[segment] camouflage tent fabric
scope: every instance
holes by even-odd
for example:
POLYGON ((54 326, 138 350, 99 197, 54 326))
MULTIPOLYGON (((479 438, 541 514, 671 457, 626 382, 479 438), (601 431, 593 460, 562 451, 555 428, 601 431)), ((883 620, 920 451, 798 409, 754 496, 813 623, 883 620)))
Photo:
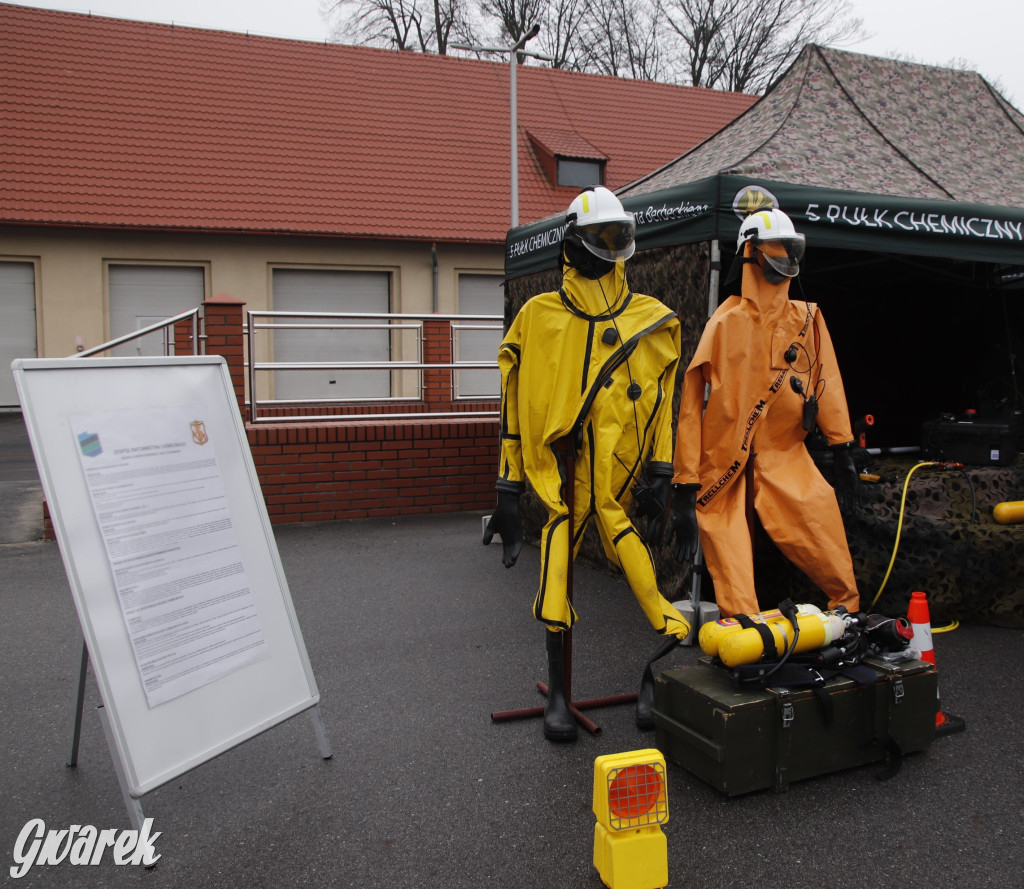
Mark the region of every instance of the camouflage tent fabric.
POLYGON ((644 194, 718 175, 736 175, 809 186, 924 199, 952 200, 1024 208, 1024 117, 977 73, 898 61, 809 45, 766 95, 740 117, 682 157, 619 192, 622 197, 644 194))

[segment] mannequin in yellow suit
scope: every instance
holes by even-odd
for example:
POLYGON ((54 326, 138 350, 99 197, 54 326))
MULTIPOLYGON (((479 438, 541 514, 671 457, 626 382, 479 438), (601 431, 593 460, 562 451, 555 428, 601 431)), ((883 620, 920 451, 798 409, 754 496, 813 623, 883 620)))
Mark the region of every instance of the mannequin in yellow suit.
MULTIPOLYGON (((679 351, 679 323, 674 313, 658 300, 629 292, 623 262, 633 253, 635 221, 610 191, 600 187, 583 192, 569 207, 563 253, 563 278, 560 290, 535 296, 520 309, 499 350, 502 391, 498 504, 483 535, 487 545, 495 533, 501 535, 506 568, 515 563, 523 539, 517 501, 527 479, 546 508, 548 517, 541 533, 541 577, 532 612, 546 626, 550 682, 544 720, 545 737, 556 742, 574 739, 577 728, 564 693, 563 634, 578 618, 568 598, 567 571, 590 521, 595 522, 607 557, 618 564, 652 627, 675 642, 689 633, 689 624, 658 590, 652 554, 627 515, 636 485, 646 488, 657 512, 668 502, 671 472, 672 428, 671 409, 679 351), (565 489, 565 464, 555 445, 568 437, 575 454, 575 485, 571 495, 565 489), (569 502, 573 503, 573 541, 569 540, 569 502), (646 460, 649 485, 642 485, 641 471, 646 460)), ((637 722, 648 728, 651 688, 643 687, 637 722)))
POLYGON ((722 616, 760 611, 754 582, 751 507, 778 548, 828 596, 829 608, 844 606, 852 613, 858 610, 859 596, 837 497, 853 500, 858 480, 850 449, 853 438, 844 390, 834 350, 823 317, 815 304, 789 300, 789 282, 798 272, 805 241, 782 211, 774 209, 751 214, 741 225, 738 244, 742 273, 741 295, 729 297, 713 314, 684 377, 675 450, 672 505, 668 526, 683 548, 692 553, 698 534, 722 616), (820 474, 803 443, 816 424, 835 453, 835 490, 820 474), (702 419, 706 385, 710 391, 702 419))

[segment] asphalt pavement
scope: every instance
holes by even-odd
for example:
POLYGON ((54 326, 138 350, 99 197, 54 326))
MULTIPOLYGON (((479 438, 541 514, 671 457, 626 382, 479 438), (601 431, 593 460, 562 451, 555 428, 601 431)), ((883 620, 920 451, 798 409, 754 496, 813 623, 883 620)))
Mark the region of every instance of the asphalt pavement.
MULTIPOLYGON (((292 719, 142 796, 144 814, 155 819, 157 866, 59 864, 33 867, 20 879, 10 879, 19 834, 33 818, 58 831, 77 824, 119 830, 130 827, 96 709, 100 696, 90 674, 78 765, 66 767, 79 636, 77 618, 57 543, 38 540, 42 520, 27 540, 0 543, 0 751, 0 844, 5 885, 40 887, 174 887, 239 889, 291 887, 601 889, 593 857, 592 777, 595 756, 653 746, 655 735, 636 730, 630 705, 588 711, 602 730, 565 746, 546 742, 537 719, 494 724, 490 712, 542 703, 534 682, 545 677, 543 632, 529 614, 539 569, 539 552, 527 546, 514 569, 501 566, 500 544, 482 547, 480 514, 444 515, 274 527, 275 538, 317 682, 333 759, 321 759, 308 713, 292 719)), ((934 639, 943 709, 966 719, 967 731, 936 739, 927 750, 907 756, 895 778, 880 781, 881 767, 869 765, 795 783, 784 793, 762 791, 730 799, 670 761, 668 838, 670 887, 817 887, 833 885, 878 889, 1022 888, 1021 826, 1024 821, 1024 631, 967 624, 934 639)), ((577 565, 575 603, 581 619, 574 633, 574 691, 577 698, 634 692, 643 663, 658 643, 623 581, 610 574, 577 565)), ((0 470, 26 476, 3 484, 33 484, 4 418, 0 470)), ((662 667, 696 663, 700 649, 685 647, 660 662, 662 667)))
POLYGON ((43 496, 38 473, 21 413, 15 412, 0 412, 0 502, 3 506, 3 517, 0 521, 0 545, 25 542, 41 539, 43 531, 43 496))

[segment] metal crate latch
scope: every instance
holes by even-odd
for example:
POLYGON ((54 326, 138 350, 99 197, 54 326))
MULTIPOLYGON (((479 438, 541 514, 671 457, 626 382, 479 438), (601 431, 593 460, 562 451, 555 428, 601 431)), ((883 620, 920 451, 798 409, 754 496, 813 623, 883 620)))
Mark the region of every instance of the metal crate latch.
POLYGON ((903 681, 901 676, 896 676, 892 684, 893 696, 895 705, 899 705, 904 697, 905 693, 903 681))
POLYGON ((789 692, 785 689, 779 689, 778 692, 781 705, 781 728, 788 729, 794 721, 795 716, 793 704, 787 698, 789 692))

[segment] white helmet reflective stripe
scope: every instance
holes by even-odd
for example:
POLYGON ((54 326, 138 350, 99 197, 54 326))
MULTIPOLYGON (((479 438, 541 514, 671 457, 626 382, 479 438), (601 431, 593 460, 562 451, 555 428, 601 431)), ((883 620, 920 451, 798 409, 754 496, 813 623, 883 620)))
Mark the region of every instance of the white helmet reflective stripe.
POLYGON ((625 210, 616 196, 606 188, 598 186, 581 193, 570 204, 566 216, 568 225, 567 236, 576 236, 588 251, 602 259, 609 261, 625 260, 633 255, 635 248, 635 218, 633 214, 625 210))
POLYGON ((799 264, 805 252, 805 236, 797 232, 790 218, 782 211, 776 208, 754 212, 742 221, 737 240, 737 249, 742 254, 744 242, 751 240, 755 246, 768 241, 780 242, 785 248, 786 256, 782 257, 770 255, 763 253, 767 262, 778 272, 787 277, 793 277, 799 273, 799 264))
POLYGON ((792 238, 803 240, 804 235, 797 233, 790 218, 781 210, 774 208, 756 212, 745 218, 741 224, 737 240, 737 249, 741 248, 744 242, 752 238, 756 241, 777 240, 792 238))

